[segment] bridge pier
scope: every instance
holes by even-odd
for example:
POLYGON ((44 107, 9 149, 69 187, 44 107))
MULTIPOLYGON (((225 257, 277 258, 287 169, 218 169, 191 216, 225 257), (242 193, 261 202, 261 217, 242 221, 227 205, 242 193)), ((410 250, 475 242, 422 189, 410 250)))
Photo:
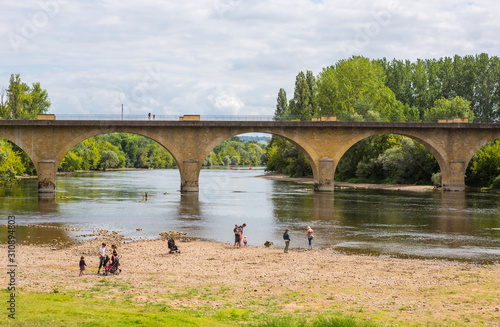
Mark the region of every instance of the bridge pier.
POLYGON ((38 162, 37 168, 36 166, 38 178, 38 197, 55 197, 56 187, 56 176, 57 168, 54 160, 50 159, 43 159, 38 162))
POLYGON ((182 162, 180 169, 181 181, 181 192, 199 192, 199 175, 200 169, 199 160, 195 159, 187 159, 182 162))
POLYGON ((444 191, 465 191, 465 172, 467 167, 466 160, 462 159, 452 159, 448 165, 447 173, 442 172, 442 186, 444 191))
POLYGON ((320 192, 334 192, 334 160, 329 158, 323 158, 319 160, 318 171, 318 175, 315 182, 314 186, 314 190, 320 192))

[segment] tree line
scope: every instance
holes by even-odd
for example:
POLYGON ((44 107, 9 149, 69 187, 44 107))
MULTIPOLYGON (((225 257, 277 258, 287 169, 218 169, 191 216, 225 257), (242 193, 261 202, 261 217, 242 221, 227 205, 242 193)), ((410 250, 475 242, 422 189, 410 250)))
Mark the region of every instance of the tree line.
MULTIPOLYGON (((334 115, 344 121, 436 121, 440 118, 468 118, 470 122, 496 122, 500 117, 500 61, 498 57, 489 57, 486 53, 474 56, 458 56, 415 61, 382 59, 376 60, 356 56, 338 61, 335 65, 324 68, 316 77, 311 71, 301 72, 296 76, 293 95, 289 100, 284 89, 278 91, 274 120, 306 120, 323 115, 334 115)), ((339 181, 390 183, 440 184, 439 167, 435 159, 425 147, 410 139, 397 135, 377 135, 359 142, 346 152, 337 166, 335 179, 339 181)), ((268 160, 266 166, 268 171, 279 171, 292 176, 305 176, 313 174, 305 156, 290 142, 275 136, 266 149, 268 160)), ((472 159, 466 172, 466 184, 474 186, 490 186, 500 174, 500 152, 496 151, 500 141, 494 141, 484 147, 472 159)))

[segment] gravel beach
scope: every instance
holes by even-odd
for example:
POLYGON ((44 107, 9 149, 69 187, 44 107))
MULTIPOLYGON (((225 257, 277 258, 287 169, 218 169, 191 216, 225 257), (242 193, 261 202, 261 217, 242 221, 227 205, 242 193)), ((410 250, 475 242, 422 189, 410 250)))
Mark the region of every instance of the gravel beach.
MULTIPOLYGON (((405 324, 417 322, 421 324, 500 326, 500 264, 485 265, 439 260, 400 259, 388 257, 344 254, 331 249, 309 250, 293 248, 300 240, 292 240, 290 253, 284 254, 282 243, 270 248, 255 246, 234 250, 231 244, 183 238, 176 240, 181 254, 169 254, 166 240, 144 240, 125 242, 123 236, 111 234, 79 243, 61 246, 39 245, 18 245, 16 251, 19 292, 52 292, 56 287, 60 293, 67 289, 89 290, 105 278, 117 285, 130 285, 101 293, 103 298, 118 299, 125 298, 140 302, 158 302, 179 309, 208 307, 215 309, 231 304, 238 308, 250 308, 267 313, 271 304, 276 315, 284 312, 307 314, 334 311, 383 323, 405 324), (103 276, 96 274, 98 265, 98 249, 101 242, 107 242, 109 254, 111 244, 117 244, 123 270, 120 275, 103 276), (79 277, 78 261, 83 254, 88 266, 83 277, 79 277)), ((7 245, 0 245, 5 254, 1 256, 3 267, 7 266, 7 245)), ((8 285, 7 276, 3 274, 3 285, 8 285)))

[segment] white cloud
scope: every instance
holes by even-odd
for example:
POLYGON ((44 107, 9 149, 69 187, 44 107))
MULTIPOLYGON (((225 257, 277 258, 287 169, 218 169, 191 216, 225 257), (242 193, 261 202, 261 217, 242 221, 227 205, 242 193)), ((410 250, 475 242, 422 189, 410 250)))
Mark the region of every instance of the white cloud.
POLYGON ((0 50, 0 86, 6 87, 11 73, 19 73, 26 83, 38 82, 48 90, 52 103, 52 113, 120 113, 122 102, 129 113, 184 114, 240 114, 273 115, 277 92, 283 86, 291 96, 296 73, 302 70, 312 70, 316 75, 323 68, 353 54, 363 55, 370 58, 411 59, 483 53, 499 55, 500 45, 497 36, 500 32, 496 17, 500 14, 499 4, 492 0, 471 1, 353 0, 341 2, 330 0, 317 1, 307 0, 203 0, 186 2, 153 0, 137 1, 124 0, 78 1, 56 0, 28 0, 2 4, 0 16, 0 30, 3 40, 0 50))

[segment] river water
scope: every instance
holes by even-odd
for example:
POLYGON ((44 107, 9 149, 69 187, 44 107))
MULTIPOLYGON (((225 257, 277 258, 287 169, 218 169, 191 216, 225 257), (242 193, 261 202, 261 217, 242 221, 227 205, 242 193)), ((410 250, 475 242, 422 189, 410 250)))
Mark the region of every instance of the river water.
MULTIPOLYGON (((0 214, 7 220, 8 215, 16 215, 18 242, 43 243, 56 237, 65 238, 77 236, 86 232, 67 232, 61 229, 26 228, 22 226, 30 224, 45 224, 66 227, 76 227, 86 231, 101 229, 120 232, 131 238, 157 238, 162 231, 182 231, 189 236, 224 242, 233 242, 233 229, 235 224, 246 223, 245 233, 250 245, 262 246, 265 241, 272 241, 279 247, 283 246, 282 235, 285 228, 290 228, 291 248, 308 248, 305 236, 307 225, 315 230, 314 246, 319 248, 332 247, 345 252, 406 257, 437 258, 484 262, 498 262, 500 258, 500 195, 487 193, 439 192, 410 192, 371 190, 337 189, 331 194, 313 192, 312 186, 260 178, 265 172, 261 169, 240 168, 236 169, 202 169, 200 176, 200 193, 180 195, 180 178, 178 170, 132 170, 85 173, 57 177, 57 200, 52 202, 38 201, 36 179, 22 180, 17 188, 0 192, 0 214), (141 195, 148 192, 147 202, 141 195)), ((0 240, 6 242, 6 227, 2 227, 0 240)))

